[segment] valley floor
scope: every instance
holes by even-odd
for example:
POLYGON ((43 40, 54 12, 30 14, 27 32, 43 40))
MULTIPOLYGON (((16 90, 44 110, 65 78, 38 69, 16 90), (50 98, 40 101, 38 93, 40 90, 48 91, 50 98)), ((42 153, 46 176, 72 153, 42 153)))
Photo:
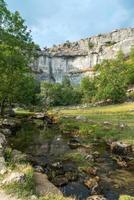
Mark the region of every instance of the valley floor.
POLYGON ((60 117, 65 129, 68 128, 71 130, 75 125, 75 127, 79 127, 79 133, 81 132, 85 135, 90 129, 94 129, 94 136, 98 136, 102 137, 111 138, 115 139, 129 142, 134 144, 134 103, 126 103, 122 104, 112 105, 109 106, 91 107, 78 106, 74 107, 67 107, 57 108, 53 110, 53 112, 57 112, 59 117, 60 117), (89 125, 92 121, 94 125, 94 126, 89 125), (109 128, 107 127, 109 122, 109 128), (108 122, 107 124, 105 123, 108 122))

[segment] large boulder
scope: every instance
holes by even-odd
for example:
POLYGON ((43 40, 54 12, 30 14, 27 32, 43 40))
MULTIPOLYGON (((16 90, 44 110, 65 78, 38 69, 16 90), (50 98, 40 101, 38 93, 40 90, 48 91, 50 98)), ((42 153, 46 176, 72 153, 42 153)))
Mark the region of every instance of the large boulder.
POLYGON ((0 122, 0 127, 3 128, 7 128, 13 130, 15 130, 21 126, 21 122, 20 121, 15 119, 8 118, 6 119, 1 119, 0 122))
POLYGON ((4 148, 6 144, 6 140, 5 136, 1 133, 0 134, 0 149, 4 149, 4 148))
POLYGON ((14 149, 12 152, 12 161, 14 162, 18 162, 16 163, 22 162, 27 160, 27 158, 26 154, 24 154, 20 151, 14 149))
POLYGON ((52 181, 54 184, 55 185, 59 187, 63 186, 67 184, 68 184, 68 178, 67 177, 63 175, 59 175, 59 176, 54 177, 52 181))
POLYGON ((5 160, 3 156, 0 156, 0 174, 3 175, 6 171, 6 164, 5 160))
POLYGON ((13 183, 17 183, 15 182, 19 183, 22 183, 23 184, 25 180, 25 174, 21 172, 13 172, 9 174, 8 174, 2 182, 3 185, 7 185, 13 183))
POLYGON ((4 135, 0 133, 0 174, 4 174, 6 171, 6 165, 4 155, 4 151, 6 143, 6 139, 4 135))
POLYGON ((0 130, 2 134, 6 135, 4 136, 8 136, 12 135, 12 131, 8 128, 4 128, 0 130))
POLYGON ((115 154, 122 155, 127 155, 131 153, 132 153, 132 146, 133 145, 119 142, 112 142, 110 145, 111 152, 115 154))
POLYGON ((95 195, 88 197, 87 200, 107 200, 104 196, 100 195, 95 195))
POLYGON ((40 195, 45 195, 49 194, 58 195, 62 195, 61 191, 49 181, 47 175, 45 174, 40 173, 36 172, 34 174, 34 178, 36 186, 36 192, 40 195))

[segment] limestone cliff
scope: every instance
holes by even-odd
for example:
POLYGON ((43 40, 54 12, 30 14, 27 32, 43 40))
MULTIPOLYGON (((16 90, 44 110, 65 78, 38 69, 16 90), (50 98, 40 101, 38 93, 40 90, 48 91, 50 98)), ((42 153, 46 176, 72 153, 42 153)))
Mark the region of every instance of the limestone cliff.
POLYGON ((45 48, 39 52, 39 56, 32 66, 32 70, 37 73, 40 80, 46 80, 56 82, 61 82, 64 76, 68 76, 73 83, 79 83, 81 78, 88 75, 89 76, 93 74, 93 68, 96 64, 100 63, 105 59, 112 59, 116 57, 118 51, 121 50, 127 55, 129 54, 131 48, 134 43, 134 28, 115 30, 110 33, 102 34, 81 40, 77 42, 72 42, 71 44, 68 40, 65 44, 55 46, 55 45, 51 48, 45 48))

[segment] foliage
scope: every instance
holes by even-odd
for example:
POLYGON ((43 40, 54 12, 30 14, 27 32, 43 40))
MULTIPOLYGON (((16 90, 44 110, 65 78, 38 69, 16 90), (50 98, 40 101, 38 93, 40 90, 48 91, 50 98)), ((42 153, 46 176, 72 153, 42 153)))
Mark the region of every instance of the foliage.
POLYGON ((130 54, 130 62, 127 63, 127 67, 128 77, 128 83, 129 85, 133 85, 134 83, 134 47, 132 47, 130 54))
POLYGON ((89 50, 93 48, 94 46, 94 45, 89 39, 88 44, 88 46, 89 50))
POLYGON ((84 77, 81 82, 81 85, 80 85, 83 96, 83 102, 92 102, 93 100, 94 95, 95 97, 96 89, 95 82, 93 78, 88 77, 84 77))
POLYGON ((121 195, 119 199, 120 200, 134 200, 134 197, 126 195, 121 195))
POLYGON ((33 43, 30 34, 30 32, 24 22, 19 13, 19 12, 12 13, 8 10, 4 1, 5 0, 0 0, 0 9, 1 13, 0 18, 0 70, 1 77, 0 82, 0 91, 1 111, 1 115, 2 113, 5 102, 8 102, 10 104, 16 102, 20 102, 20 101, 24 103, 33 101, 32 97, 34 96, 35 92, 35 82, 32 76, 31 75, 30 68, 28 67, 33 58, 35 54, 36 45, 33 43), (30 97, 31 98, 25 98, 26 95, 30 97))
POLYGON ((109 46, 107 47, 112 46, 117 43, 114 41, 107 41, 106 43, 105 41, 105 46, 109 46))
POLYGON ((65 79, 62 84, 58 83, 53 84, 53 83, 42 82, 41 85, 41 95, 42 102, 44 105, 45 106, 49 104, 49 106, 63 106, 76 104, 80 103, 81 98, 81 94, 80 92, 77 88, 73 87, 72 86, 69 80, 65 79))
POLYGON ((105 100, 110 99, 114 102, 112 103, 116 103, 124 101, 126 94, 126 78, 121 66, 116 63, 112 63, 108 61, 106 61, 101 65, 100 72, 99 76, 98 76, 96 81, 97 85, 96 84, 97 88, 96 99, 99 100, 105 100))

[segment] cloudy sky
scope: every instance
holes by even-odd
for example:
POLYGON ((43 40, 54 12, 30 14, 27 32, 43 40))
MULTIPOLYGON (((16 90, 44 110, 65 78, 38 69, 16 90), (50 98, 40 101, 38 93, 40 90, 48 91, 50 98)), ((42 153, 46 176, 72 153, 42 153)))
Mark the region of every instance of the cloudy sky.
POLYGON ((134 27, 134 0, 6 0, 8 5, 9 9, 13 11, 18 10, 26 21, 27 24, 32 31, 34 41, 42 47, 48 46, 52 46, 53 44, 57 44, 65 42, 67 40, 74 41, 104 32, 108 32, 118 28, 130 27, 134 27))

